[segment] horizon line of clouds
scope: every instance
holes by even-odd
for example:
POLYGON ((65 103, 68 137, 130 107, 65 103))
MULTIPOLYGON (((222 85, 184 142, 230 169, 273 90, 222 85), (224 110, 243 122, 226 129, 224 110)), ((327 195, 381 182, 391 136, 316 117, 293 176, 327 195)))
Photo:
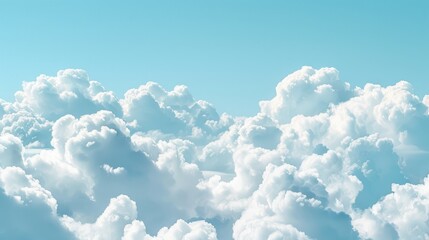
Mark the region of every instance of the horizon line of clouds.
POLYGON ((335 68, 316 69, 306 66, 285 77, 277 86, 274 98, 259 102, 260 112, 250 117, 235 117, 225 113, 219 114, 213 105, 203 100, 195 100, 185 85, 179 85, 169 91, 153 81, 129 90, 119 99, 99 83, 90 79, 84 70, 76 69, 59 70, 56 76, 41 75, 33 81, 24 83, 22 89, 16 93, 14 102, 0 101, 0 202, 9 209, 0 221, 5 227, 0 236, 12 238, 117 239, 384 239, 426 238, 429 233, 429 194, 425 189, 429 181, 429 146, 425 133, 429 131, 429 94, 421 98, 412 93, 412 85, 404 81, 385 87, 369 83, 362 87, 353 87, 340 80, 339 73, 335 68))

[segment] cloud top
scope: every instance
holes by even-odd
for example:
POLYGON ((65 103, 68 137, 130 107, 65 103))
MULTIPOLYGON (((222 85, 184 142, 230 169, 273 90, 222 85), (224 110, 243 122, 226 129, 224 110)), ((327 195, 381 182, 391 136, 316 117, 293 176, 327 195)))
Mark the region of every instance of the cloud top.
POLYGON ((69 69, 59 71, 56 76, 41 75, 33 81, 24 83, 22 89, 16 93, 14 102, 0 101, 0 204, 3 213, 0 217, 0 238, 87 239, 159 240, 164 239, 387 239, 425 239, 429 236, 428 211, 429 145, 426 135, 429 130, 429 96, 422 99, 413 93, 411 84, 404 81, 385 87, 372 83, 353 87, 341 80, 338 69, 303 67, 282 80, 277 86, 274 99, 260 101, 260 112, 251 117, 235 117, 225 113, 218 113, 212 104, 194 98, 187 87, 180 85, 168 90, 151 81, 129 90, 119 99, 98 82, 91 80, 85 70, 69 69))

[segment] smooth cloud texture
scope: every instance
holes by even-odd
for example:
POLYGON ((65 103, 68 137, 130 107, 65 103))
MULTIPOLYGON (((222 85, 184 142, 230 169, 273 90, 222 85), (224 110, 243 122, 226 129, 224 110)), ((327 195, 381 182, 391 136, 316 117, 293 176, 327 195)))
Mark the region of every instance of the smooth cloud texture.
POLYGON ((421 99, 412 93, 412 86, 404 81, 385 87, 374 84, 354 88, 341 80, 337 69, 304 67, 279 82, 274 99, 260 102, 260 113, 250 117, 233 117, 225 113, 219 114, 211 104, 193 97, 186 86, 177 86, 170 92, 152 81, 126 92, 124 98, 118 99, 98 82, 89 79, 86 71, 71 69, 59 71, 56 76, 41 75, 35 81, 24 83, 14 102, 0 101, 0 195, 1 217, 0 238, 87 239, 157 240, 166 239, 403 239, 427 239, 429 235, 428 219, 429 145, 426 135, 429 130, 429 95, 421 99))

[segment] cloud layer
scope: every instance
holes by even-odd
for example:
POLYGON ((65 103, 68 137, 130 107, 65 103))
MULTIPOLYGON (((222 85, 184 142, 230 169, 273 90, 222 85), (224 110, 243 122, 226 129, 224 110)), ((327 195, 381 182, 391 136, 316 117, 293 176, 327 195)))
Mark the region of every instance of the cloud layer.
POLYGON ((86 71, 74 69, 60 70, 56 76, 41 75, 33 81, 24 83, 22 90, 15 93, 15 102, 0 101, 0 204, 2 211, 0 218, 0 238, 87 239, 186 239, 190 240, 211 239, 427 239, 429 235, 428 217, 429 213, 429 143, 426 136, 429 131, 429 95, 421 99, 413 94, 411 85, 404 80, 386 88, 376 84, 354 87, 341 80, 337 69, 304 67, 284 78, 277 86, 274 99, 260 101, 260 113, 250 117, 236 117, 216 111, 215 107, 206 101, 194 99, 186 86, 176 86, 171 92, 153 81, 131 89, 120 100, 98 82, 89 79, 86 71))

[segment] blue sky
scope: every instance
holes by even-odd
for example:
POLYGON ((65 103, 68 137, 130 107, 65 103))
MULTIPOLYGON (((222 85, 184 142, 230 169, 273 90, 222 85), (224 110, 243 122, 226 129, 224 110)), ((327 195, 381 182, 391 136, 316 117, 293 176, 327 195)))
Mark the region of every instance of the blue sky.
POLYGON ((258 110, 258 100, 271 98, 274 94, 274 87, 283 77, 307 64, 317 68, 328 66, 338 68, 342 79, 362 87, 367 81, 388 85, 404 79, 412 83, 419 97, 429 93, 429 83, 427 76, 429 49, 429 1, 195 1, 42 1, 0 1, 0 76, 1 82, 0 97, 9 100, 13 100, 13 93, 19 89, 22 81, 30 81, 42 73, 52 75, 62 68, 81 68, 86 70, 91 78, 98 81, 121 97, 126 90, 149 81, 156 81, 169 89, 178 84, 186 84, 195 97, 213 103, 220 112, 227 112, 234 115, 254 115, 258 110))

